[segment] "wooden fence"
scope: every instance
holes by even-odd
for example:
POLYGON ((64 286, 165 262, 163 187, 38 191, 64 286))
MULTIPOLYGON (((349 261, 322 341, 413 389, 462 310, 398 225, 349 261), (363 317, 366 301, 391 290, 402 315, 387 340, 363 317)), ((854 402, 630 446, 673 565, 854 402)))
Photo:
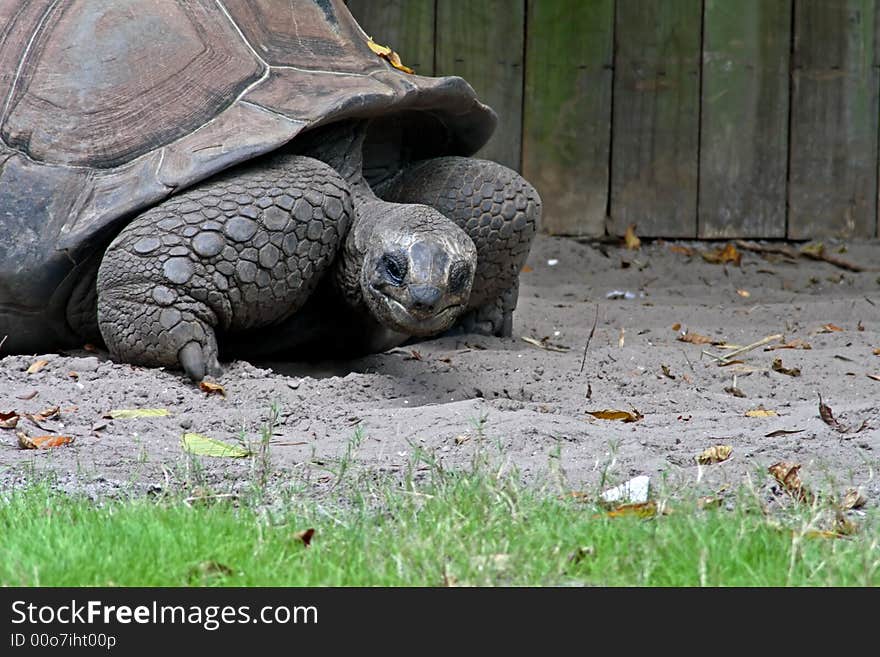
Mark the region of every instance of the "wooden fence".
POLYGON ((500 115, 498 132, 480 154, 518 169, 536 185, 544 200, 545 232, 574 235, 620 234, 631 222, 646 236, 718 238, 735 237, 803 239, 822 236, 875 237, 878 229, 878 82, 880 18, 876 0, 347 0, 350 8, 366 31, 379 42, 392 45, 418 73, 463 75, 500 115))

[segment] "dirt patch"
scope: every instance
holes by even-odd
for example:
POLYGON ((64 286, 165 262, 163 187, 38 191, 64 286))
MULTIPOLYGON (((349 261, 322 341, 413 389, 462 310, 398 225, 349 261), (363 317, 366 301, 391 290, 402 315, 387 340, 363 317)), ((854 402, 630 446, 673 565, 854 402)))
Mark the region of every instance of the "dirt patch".
MULTIPOLYGON (((221 380, 228 396, 207 395, 177 373, 111 363, 100 352, 6 357, 0 361, 0 410, 33 413, 59 405, 61 417, 46 420, 47 431, 22 418, 18 427, 33 435, 52 431, 75 437, 74 445, 48 450, 20 450, 14 430, 0 430, 0 484, 22 483, 44 471, 56 472, 60 483, 100 495, 131 486, 148 491, 192 484, 194 463, 179 447, 182 433, 193 430, 225 441, 257 441, 275 406, 279 414, 269 449, 275 480, 304 474, 318 486, 332 478, 325 470, 350 451, 354 464, 384 473, 405 472, 415 448, 426 450, 446 468, 468 467, 476 449, 490 449, 532 481, 562 472, 568 487, 584 491, 639 475, 650 475, 653 485, 714 489, 748 479, 769 486, 768 466, 780 460, 802 463, 801 476, 808 485, 840 492, 848 486, 860 486, 873 506, 880 497, 880 483, 875 476, 880 446, 880 381, 869 378, 880 370, 880 286, 877 273, 852 273, 823 262, 775 260, 744 252, 741 266, 711 264, 657 242, 634 251, 555 238, 537 240, 522 280, 513 338, 447 337, 352 361, 305 365, 289 363, 229 363, 221 380), (752 350, 738 358, 744 362, 723 367, 700 352, 726 353, 721 347, 678 341, 685 329, 729 344, 746 345, 774 333, 809 344, 811 349, 752 350), (168 417, 104 420, 110 409, 167 408, 168 417), (718 443, 733 447, 731 459, 717 465, 697 466, 695 456, 718 443), (636 410, 644 417, 633 423, 595 419, 586 412, 606 409, 636 410), (819 393, 844 425, 864 429, 843 434, 821 421, 818 408, 819 393), (598 320, 581 373, 583 350, 598 308, 598 320), (747 417, 745 412, 760 407, 777 412, 773 417, 747 417), (775 357, 799 377, 772 369, 775 357), (49 362, 34 374, 26 371, 38 358, 49 362), (800 432, 767 436, 780 429, 800 432)), ((251 476, 252 460, 199 459, 200 478, 233 489, 251 476)), ((880 264, 880 245, 860 243, 837 256, 867 265, 880 264)))

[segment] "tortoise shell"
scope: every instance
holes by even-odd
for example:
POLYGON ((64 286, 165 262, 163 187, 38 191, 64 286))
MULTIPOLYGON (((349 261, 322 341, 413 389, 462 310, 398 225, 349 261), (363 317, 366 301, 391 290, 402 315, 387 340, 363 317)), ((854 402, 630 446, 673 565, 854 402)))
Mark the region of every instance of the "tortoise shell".
POLYGON ((367 37, 341 0, 67 0, 15 0, 0 4, 0 294, 0 339, 8 333, 6 350, 29 351, 71 341, 63 310, 84 262, 138 212, 222 170, 278 148, 312 127, 350 118, 376 118, 397 130, 398 140, 378 139, 376 152, 405 148, 422 156, 473 153, 490 137, 496 121, 493 111, 478 101, 470 85, 458 77, 431 78, 399 72, 369 49, 367 37))

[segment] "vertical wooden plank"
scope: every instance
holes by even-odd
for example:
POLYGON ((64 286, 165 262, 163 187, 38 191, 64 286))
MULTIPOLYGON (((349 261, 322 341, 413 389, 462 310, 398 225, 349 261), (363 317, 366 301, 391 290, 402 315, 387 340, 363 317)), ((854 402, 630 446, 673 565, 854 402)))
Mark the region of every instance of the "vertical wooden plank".
POLYGON ((701 238, 760 237, 785 237, 788 143, 789 64, 791 23, 791 0, 705 0, 701 111, 699 219, 698 232, 701 238))
POLYGON ((472 85, 482 101, 493 107, 499 116, 498 128, 489 143, 477 154, 481 157, 497 161, 516 170, 520 168, 521 147, 525 0, 471 0, 464 2, 453 0, 437 0, 436 46, 435 59, 437 75, 461 75, 472 85))
POLYGON ((434 18, 435 4, 434 0, 346 0, 350 11, 367 34, 380 44, 387 45, 399 53, 404 64, 414 69, 420 75, 434 75, 434 18))
POLYGON ((872 237, 876 228, 878 93, 877 70, 874 66, 874 20, 875 2, 871 0, 797 0, 795 4, 795 30, 792 99, 788 237, 796 240, 821 236, 872 237))
POLYGON ((527 12, 525 86, 523 125, 523 175, 536 186, 543 199, 543 230, 552 234, 599 236, 604 233, 608 196, 614 4, 613 0, 596 0, 586 3, 581 0, 529 0, 527 12))
POLYGON ((697 211, 700 50, 702 6, 700 0, 617 0, 611 187, 611 231, 620 234, 631 223, 637 224, 640 234, 648 236, 696 237, 697 211))

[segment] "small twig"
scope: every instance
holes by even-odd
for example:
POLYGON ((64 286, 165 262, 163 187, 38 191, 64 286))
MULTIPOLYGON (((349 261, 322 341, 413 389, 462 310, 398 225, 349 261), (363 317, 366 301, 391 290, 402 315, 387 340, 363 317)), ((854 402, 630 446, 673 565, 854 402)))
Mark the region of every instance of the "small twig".
POLYGON ((2 339, 0 339, 0 348, 1 350, 3 346, 8 337, 8 335, 4 335, 2 339))
POLYGON ((801 255, 814 260, 823 261, 843 269, 854 272, 875 272, 880 270, 875 267, 867 267, 859 265, 826 253, 824 247, 816 251, 801 251, 801 255))
POLYGON ((599 314, 599 306, 597 303, 596 307, 596 311, 594 321, 590 332, 587 339, 583 352, 582 362, 580 367, 579 374, 583 372, 584 367, 588 348, 593 337, 597 326, 599 314))
POLYGON ((793 259, 797 259, 799 253, 785 246, 767 246, 744 240, 737 240, 735 244, 742 249, 762 254, 770 254, 781 255, 793 259))
POLYGON ((707 354, 718 360, 723 362, 731 360, 734 357, 762 346, 772 341, 782 339, 784 334, 773 334, 775 335, 768 336, 760 340, 730 352, 720 357, 712 354, 707 354))
POLYGON ((681 350, 682 354, 684 357, 689 367, 692 371, 693 372, 695 372, 694 368, 685 351, 681 350))

